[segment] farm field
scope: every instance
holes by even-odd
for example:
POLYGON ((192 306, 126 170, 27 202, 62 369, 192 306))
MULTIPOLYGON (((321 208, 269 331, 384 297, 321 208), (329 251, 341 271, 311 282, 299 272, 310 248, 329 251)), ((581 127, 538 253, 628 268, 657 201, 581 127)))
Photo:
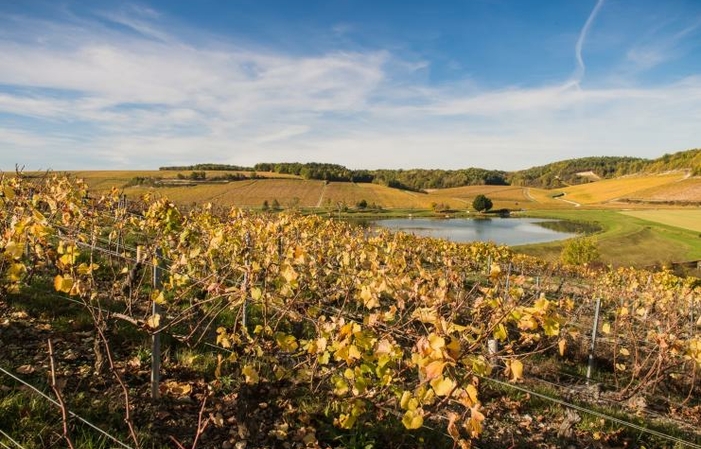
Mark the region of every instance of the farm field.
POLYGON ((622 212, 623 214, 649 221, 698 232, 701 232, 701 209, 689 210, 680 210, 656 210, 634 211, 628 211, 622 212))
POLYGON ((691 177, 675 182, 661 185, 639 191, 625 197, 625 199, 637 201, 662 202, 690 202, 701 203, 701 177, 691 177))
MULTIPOLYGON (((679 226, 682 222, 693 221, 698 212, 689 210, 669 211, 659 211, 659 215, 669 212, 679 217, 674 225, 660 221, 655 222, 635 216, 638 212, 622 212, 610 210, 594 210, 578 209, 572 210, 530 212, 528 216, 557 218, 574 221, 596 223, 604 229, 596 235, 602 263, 614 266, 624 266, 649 267, 666 265, 670 263, 701 259, 701 239, 697 231, 679 226)), ((557 260, 565 242, 553 242, 539 245, 529 245, 518 247, 517 251, 551 261, 557 260)), ((648 211, 639 211, 644 216, 648 211)))
POLYGON ((275 199, 283 208, 294 207, 316 207, 324 189, 324 181, 293 179, 254 179, 252 180, 235 181, 219 184, 203 184, 188 186, 166 187, 129 187, 124 190, 128 196, 136 198, 148 193, 157 196, 168 198, 177 203, 184 204, 212 202, 225 207, 235 206, 239 207, 260 208, 265 200, 272 204, 275 199))
MULTIPOLYGON (((191 170, 182 171, 164 170, 97 170, 89 171, 74 171, 66 172, 78 178, 84 179, 91 189, 97 191, 108 191, 113 187, 122 188, 138 177, 151 178, 161 178, 164 180, 177 180, 179 174, 187 179, 192 172, 191 170)), ((252 172, 230 171, 205 171, 206 175, 208 179, 230 175, 240 175, 249 176, 252 172)), ((296 176, 268 172, 256 172, 256 177, 269 178, 277 178, 300 179, 296 176)))
POLYGON ((637 192, 665 185, 679 181, 685 178, 686 174, 682 172, 677 172, 659 175, 630 176, 613 179, 609 179, 555 190, 560 191, 565 193, 565 199, 584 205, 590 205, 606 203, 627 197, 635 196, 637 192))
POLYGON ((526 207, 530 207, 531 199, 526 196, 524 188, 519 186, 498 186, 480 185, 478 186, 467 186, 463 187, 433 190, 429 192, 429 196, 435 197, 437 202, 448 202, 453 203, 457 201, 462 205, 458 208, 471 208, 472 201, 477 195, 482 194, 490 198, 493 202, 493 209, 504 209, 517 210, 526 207))
MULTIPOLYGON (((114 187, 122 190, 133 199, 148 192, 186 204, 214 201, 223 206, 260 207, 263 201, 277 199, 283 208, 293 204, 306 208, 335 208, 339 203, 351 207, 363 200, 386 209, 430 209, 434 203, 449 205, 451 209, 460 210, 469 208, 474 197, 479 194, 487 195, 494 203, 494 209, 526 210, 565 210, 578 208, 624 208, 647 209, 662 201, 671 202, 701 202, 701 178, 687 178, 685 173, 677 172, 660 175, 631 176, 556 189, 545 189, 515 186, 501 186, 481 185, 431 190, 427 194, 389 188, 378 184, 328 182, 310 180, 305 182, 298 176, 264 172, 255 173, 262 179, 215 183, 205 183, 181 186, 158 186, 136 185, 128 187, 137 178, 159 178, 176 181, 178 174, 187 179, 192 171, 173 171, 142 170, 138 171, 75 171, 70 174, 86 181, 91 190, 104 193, 114 187), (622 203, 617 200, 630 200, 634 202, 622 203)), ((247 172, 207 171, 207 179, 234 174, 251 175, 247 172)), ((186 179, 181 182, 192 182, 186 179)))

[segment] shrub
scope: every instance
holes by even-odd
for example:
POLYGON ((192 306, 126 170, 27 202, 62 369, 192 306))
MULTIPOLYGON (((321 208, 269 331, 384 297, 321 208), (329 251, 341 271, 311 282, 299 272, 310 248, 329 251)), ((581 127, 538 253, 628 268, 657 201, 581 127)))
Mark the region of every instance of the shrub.
POLYGON ((561 257, 562 262, 566 264, 579 265, 585 265, 598 259, 599 257, 599 253, 596 240, 594 237, 579 237, 568 241, 562 250, 561 257))

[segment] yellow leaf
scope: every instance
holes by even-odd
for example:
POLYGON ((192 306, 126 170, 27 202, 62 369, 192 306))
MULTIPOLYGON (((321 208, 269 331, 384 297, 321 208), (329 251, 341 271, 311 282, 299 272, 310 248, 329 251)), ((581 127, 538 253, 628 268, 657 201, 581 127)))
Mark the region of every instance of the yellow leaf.
POLYGON ((85 263, 81 263, 77 268, 77 272, 82 275, 92 274, 91 273, 99 268, 99 265, 93 263, 89 265, 85 263))
POLYGON ((455 386, 455 382, 452 379, 441 376, 442 377, 434 379, 430 383, 431 387, 433 388, 437 396, 446 396, 450 394, 453 390, 455 386))
POLYGON ((518 324, 518 328, 525 330, 536 330, 538 326, 538 323, 534 316, 530 314, 526 314, 520 318, 518 324))
POLYGON ((260 288, 254 287, 250 289, 250 295, 252 299, 257 301, 258 300, 262 297, 262 292, 260 288))
POLYGON ((601 328, 601 332, 605 334, 609 334, 611 331, 611 327, 609 323, 604 323, 601 328))
POLYGON ((533 308, 535 311, 543 313, 547 311, 550 305, 550 303, 546 298, 541 296, 540 298, 535 301, 533 308))
POLYGON ((508 335, 505 326, 502 324, 498 324, 500 325, 497 325, 493 333, 494 338, 498 340, 502 341, 506 340, 508 335))
POLYGON ((559 335, 560 323, 556 320, 547 316, 544 321, 543 326, 544 332, 546 336, 555 336, 559 335))
POLYGON ((297 280, 298 276, 298 274, 292 267, 288 265, 281 273, 282 277, 290 284, 297 280))
POLYGON ((629 356, 630 354, 629 350, 625 348, 620 348, 619 353, 624 356, 629 356))
POLYGON ((333 389, 334 394, 339 395, 337 396, 342 396, 348 393, 349 389, 348 384, 345 379, 339 376, 335 376, 332 380, 334 387, 334 391, 333 389))
POLYGON ((423 424, 423 412, 421 409, 409 410, 403 415, 402 422, 405 427, 406 428, 411 430, 420 428, 423 424))
POLYGON ((435 350, 439 350, 446 346, 444 338, 433 333, 428 336, 428 338, 429 344, 431 348, 435 350))
POLYGON ((165 299, 163 291, 155 290, 151 293, 151 300, 157 304, 162 304, 166 302, 165 299))
POLYGON ((6 244, 5 249, 5 255, 12 259, 18 259, 22 256, 24 249, 24 245, 16 243, 11 241, 6 244))
POLYGON ((354 425, 357 420, 357 416, 350 414, 341 414, 338 418, 334 423, 340 427, 344 429, 351 429, 354 425))
POLYGON ((401 409, 407 410, 410 408, 408 407, 410 399, 412 399, 412 394, 408 391, 404 391, 400 399, 400 405, 401 409))
POLYGON ((360 294, 360 297, 365 307, 369 309, 372 309, 380 306, 380 304, 375 294, 374 294, 369 286, 362 286, 360 294))
POLYGON ((20 263, 11 264, 6 274, 7 278, 12 282, 16 282, 20 280, 26 271, 25 265, 20 263))
POLYGON ((523 364, 520 360, 514 359, 509 364, 510 372, 512 381, 517 381, 522 378, 523 372, 523 364))
POLYGON ((566 340, 564 339, 560 339, 559 344, 558 342, 559 352, 560 356, 564 356, 566 348, 566 340))
POLYGON ((352 360, 356 360, 361 358, 361 354, 356 346, 357 345, 351 345, 348 349, 348 360, 346 361, 350 362, 352 360))
POLYGON ((461 347, 459 339, 455 338, 451 338, 450 342, 446 347, 448 354, 453 360, 457 360, 461 353, 461 347))
POLYGON ((420 308, 416 308, 412 314, 412 318, 414 318, 424 323, 434 323, 438 321, 438 317, 436 309, 433 307, 424 307, 420 308))
POLYGON ((256 370, 250 365, 245 365, 242 370, 242 374, 246 377, 245 378, 246 383, 251 384, 257 384, 259 381, 259 376, 256 370))
POLYGON ((73 286, 73 279, 68 276, 64 277, 60 275, 57 275, 54 280, 54 286, 55 290, 61 292, 66 293, 70 293, 73 286))
POLYGON ((478 393, 477 389, 474 385, 470 384, 465 389, 466 392, 470 401, 471 401, 473 405, 477 403, 478 401, 478 393))
POLYGON ((146 324, 149 328, 153 329, 157 329, 159 326, 160 322, 160 318, 161 318, 159 314, 155 314, 151 316, 146 320, 146 324))
POLYGON ((502 270, 498 264, 492 264, 490 268, 490 275, 489 273, 490 278, 494 279, 498 279, 501 275, 502 270))
POLYGON ((275 333, 275 339, 280 349, 286 352, 292 352, 296 350, 299 346, 296 339, 293 335, 289 335, 281 332, 275 333))
POLYGON ((435 379, 441 376, 444 367, 447 362, 441 361, 433 361, 426 366, 425 371, 426 380, 430 380, 435 379))
POLYGON ((222 327, 218 327, 216 333, 217 331, 217 336, 216 343, 220 345, 224 348, 230 348, 232 345, 231 341, 227 333, 226 328, 222 327))
POLYGON ((4 195, 8 200, 12 200, 15 198, 15 194, 14 190, 10 187, 9 186, 5 186, 3 190, 4 195))

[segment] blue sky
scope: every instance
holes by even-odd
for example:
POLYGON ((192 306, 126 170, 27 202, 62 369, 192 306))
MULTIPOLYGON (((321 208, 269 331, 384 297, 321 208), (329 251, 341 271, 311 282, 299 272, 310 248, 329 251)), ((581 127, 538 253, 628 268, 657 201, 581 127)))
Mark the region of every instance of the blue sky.
POLYGON ((613 155, 655 158, 665 153, 701 147, 701 2, 694 0, 548 0, 376 1, 347 0, 281 1, 247 0, 155 1, 148 2, 23 0, 0 2, 0 169, 11 170, 18 163, 28 169, 125 169, 210 162, 249 165, 266 161, 331 162, 354 168, 453 168, 474 167, 515 170, 573 157, 613 155))

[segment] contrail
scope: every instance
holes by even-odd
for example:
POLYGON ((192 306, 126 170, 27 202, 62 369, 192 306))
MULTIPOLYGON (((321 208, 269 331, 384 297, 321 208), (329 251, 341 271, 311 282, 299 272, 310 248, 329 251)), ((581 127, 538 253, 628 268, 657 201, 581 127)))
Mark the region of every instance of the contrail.
POLYGON ((584 75, 586 68, 582 56, 582 48, 588 32, 596 16, 604 3, 604 0, 598 0, 594 8, 590 14, 581 31, 580 32, 575 48, 575 54, 577 61, 577 67, 573 75, 572 83, 578 85, 584 75))

